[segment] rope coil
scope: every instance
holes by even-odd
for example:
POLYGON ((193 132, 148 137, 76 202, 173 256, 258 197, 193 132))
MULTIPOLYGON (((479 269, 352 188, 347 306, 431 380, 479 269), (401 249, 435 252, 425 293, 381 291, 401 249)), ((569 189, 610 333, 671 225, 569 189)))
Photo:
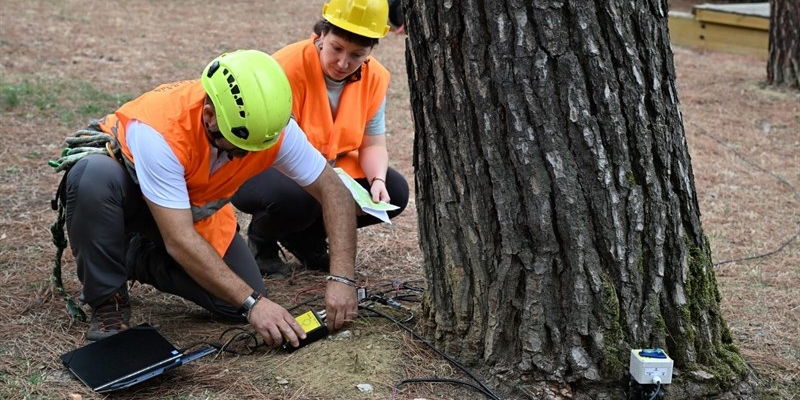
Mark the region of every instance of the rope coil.
POLYGON ((99 125, 92 124, 89 128, 77 131, 71 136, 65 139, 67 146, 61 153, 61 157, 57 160, 52 160, 47 164, 56 169, 56 172, 67 171, 76 163, 80 160, 89 155, 96 154, 104 154, 119 160, 121 157, 120 147, 119 143, 115 137, 99 130, 99 125))

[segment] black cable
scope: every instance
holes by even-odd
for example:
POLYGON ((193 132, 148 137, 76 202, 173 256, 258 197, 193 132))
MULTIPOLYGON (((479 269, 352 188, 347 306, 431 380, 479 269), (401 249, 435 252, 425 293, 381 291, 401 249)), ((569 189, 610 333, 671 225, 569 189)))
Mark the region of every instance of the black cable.
POLYGON ((258 340, 258 336, 255 331, 251 331, 238 327, 237 327, 227 329, 221 334, 219 340, 223 343, 218 347, 220 352, 225 352, 237 355, 250 355, 254 353, 257 348, 264 344, 258 340), (245 351, 234 350, 229 347, 237 343, 244 343, 245 351), (227 340, 223 340, 225 336, 233 332, 237 332, 227 340))
POLYGON ((655 400, 656 398, 659 394, 661 390, 661 382, 659 381, 655 390, 651 396, 648 400, 655 400))
POLYGON ((759 259, 768 257, 783 251, 784 248, 793 242, 797 239, 798 235, 800 235, 800 230, 789 239, 780 245, 777 249, 764 253, 752 256, 732 259, 726 260, 719 262, 713 263, 714 266, 718 266, 726 264, 731 263, 742 261, 747 261, 759 259))
POLYGON ((214 343, 203 341, 197 341, 177 350, 181 353, 184 353, 193 348, 196 347, 203 345, 214 347, 218 349, 222 346, 218 343, 214 343))
POLYGON ((314 302, 320 300, 324 298, 324 296, 316 296, 309 299, 299 303, 297 303, 293 306, 291 308, 287 308, 287 311, 291 313, 291 312, 300 307, 314 302))
MULTIPOLYGON (((202 343, 215 347, 220 351, 237 355, 252 355, 258 347, 266 346, 266 343, 258 339, 258 334, 254 331, 250 331, 240 327, 234 327, 227 329, 221 333, 219 339, 221 343, 197 342, 185 348, 187 349, 202 343), (231 349, 231 346, 244 341, 245 351, 231 349), (224 337, 234 331, 239 331, 229 339, 223 340, 224 337)), ((315 296, 302 302, 297 303, 286 310, 290 313, 298 308, 302 307, 320 300, 324 299, 324 296, 315 296)), ((403 322, 407 322, 413 320, 415 314, 411 313, 403 322)), ((418 301, 416 300, 410 300, 403 298, 406 296, 417 296, 415 295, 401 295, 400 300, 409 301, 418 301)), ((396 291, 397 290, 390 290, 386 293, 396 291)), ((410 288, 407 290, 417 290, 410 288)), ((386 285, 393 285, 391 283, 386 285)))
POLYGON ((421 302, 421 300, 417 294, 406 294, 404 295, 396 295, 392 297, 393 299, 403 301, 417 303, 421 302))
MULTIPOLYGON (((378 300, 377 299, 378 296, 373 295, 370 299, 368 299, 360 305, 368 306, 372 303, 375 302, 397 309, 401 308, 408 312, 408 316, 405 319, 401 320, 394 318, 404 324, 413 321, 415 317, 413 311, 407 308, 402 306, 398 307, 394 306, 387 302, 378 300)), ((367 307, 359 307, 367 311, 373 311, 367 307)), ((381 314, 376 314, 380 317, 384 317, 381 314)), ((369 315, 364 317, 370 317, 369 315)))
POLYGON ((423 282, 424 284, 424 281, 420 279, 420 280, 405 281, 402 283, 402 287, 406 289, 415 291, 419 292, 423 292, 425 290, 422 288, 420 288, 409 285, 409 283, 416 282, 423 282))
MULTIPOLYGON (((478 384, 453 379, 433 378, 421 378, 400 380, 393 385, 393 397, 396 390, 399 386, 409 383, 431 382, 446 383, 464 386, 474 389, 492 400, 503 400, 495 394, 464 366, 438 349, 404 324, 414 319, 414 313, 406 307, 402 307, 396 300, 409 301, 419 301, 418 299, 408 300, 408 298, 419 296, 415 294, 396 294, 390 298, 383 295, 393 292, 397 293, 402 290, 417 291, 421 293, 422 289, 406 285, 407 281, 398 285, 395 280, 391 285, 393 289, 382 292, 374 293, 359 305, 360 308, 389 320, 411 334, 418 340, 422 342, 443 358, 460 369, 465 374, 478 384), (401 321, 368 305, 372 302, 377 302, 393 308, 402 308, 409 312, 409 316, 401 321)), ((259 341, 257 333, 240 327, 227 328, 220 335, 220 343, 196 342, 184 348, 182 352, 199 345, 204 344, 217 348, 219 352, 225 352, 240 355, 252 355, 259 346, 266 345, 264 341, 259 341), (238 342, 243 342, 247 351, 241 351, 230 349, 231 345, 238 342), (223 340, 223 338, 232 332, 237 332, 229 340, 223 340)), ((286 310, 290 311, 324 298, 321 296, 317 296, 297 304, 286 310)))
MULTIPOLYGON (((694 123, 691 124, 699 129, 699 133, 710 138, 731 152, 740 159, 747 164, 758 170, 771 176, 791 189, 795 198, 800 200, 800 195, 797 189, 783 177, 771 171, 767 170, 752 162, 725 142, 711 134, 704 128, 694 123)), ((787 246, 796 240, 800 234, 800 229, 798 229, 793 236, 783 243, 776 249, 768 252, 752 256, 732 259, 719 262, 712 264, 716 267, 724 264, 742 261, 747 261, 769 257, 782 251, 787 246)))
POLYGON ((452 358, 438 349, 418 334, 404 324, 392 317, 376 309, 372 308, 365 304, 361 304, 359 307, 374 313, 393 322, 398 326, 410 333, 415 338, 423 343, 430 348, 440 356, 455 366, 477 383, 478 387, 470 383, 464 382, 465 385, 473 387, 487 397, 493 400, 503 400, 495 394, 473 374, 468 369, 452 358))
POLYGON ((394 291, 402 290, 404 289, 412 291, 423 292, 424 289, 409 285, 410 283, 417 282, 424 282, 421 280, 401 281, 396 279, 391 282, 379 285, 374 288, 388 287, 388 286, 392 288, 378 293, 388 293, 394 291))
POLYGON ((398 301, 412 302, 415 303, 421 302, 420 295, 425 291, 422 289, 408 284, 412 282, 417 282, 421 280, 409 281, 402 281, 394 280, 393 282, 376 286, 379 287, 391 286, 391 289, 379 291, 370 291, 370 295, 367 299, 376 301, 383 304, 389 305, 396 308, 399 307, 398 301), (390 292, 394 295, 389 296, 390 292))

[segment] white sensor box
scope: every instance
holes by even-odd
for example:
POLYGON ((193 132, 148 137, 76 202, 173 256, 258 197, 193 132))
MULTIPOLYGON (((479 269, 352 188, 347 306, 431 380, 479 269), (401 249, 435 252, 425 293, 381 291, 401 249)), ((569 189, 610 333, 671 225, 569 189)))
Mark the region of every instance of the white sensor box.
POLYGON ((632 349, 630 360, 630 375, 640 384, 655 384, 660 380, 660 384, 670 384, 672 376, 673 360, 666 355, 661 349, 632 349))

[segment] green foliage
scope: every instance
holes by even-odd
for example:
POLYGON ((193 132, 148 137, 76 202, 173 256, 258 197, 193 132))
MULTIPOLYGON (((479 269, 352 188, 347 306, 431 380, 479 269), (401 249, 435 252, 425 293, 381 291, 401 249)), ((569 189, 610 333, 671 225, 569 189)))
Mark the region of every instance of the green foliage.
POLYGON ((13 358, 7 361, 14 364, 13 369, 8 370, 6 369, 0 370, 0 399, 22 399, 31 400, 52 398, 37 392, 41 392, 46 379, 43 370, 32 370, 30 362, 22 360, 18 358, 13 358), (18 375, 13 372, 21 370, 28 371, 18 375))
POLYGON ((23 92, 29 92, 29 88, 24 84, 17 86, 7 84, 0 82, 0 105, 4 111, 9 111, 19 106, 21 97, 26 97, 26 93, 20 93, 23 92))
POLYGON ((55 93, 44 88, 39 84, 25 80, 24 79, 21 83, 15 84, 11 84, 0 82, 0 94, 0 103, 5 111, 9 111, 19 108, 26 108, 31 105, 38 111, 44 111, 54 107, 56 102, 55 93))
POLYGON ((0 81, 0 108, 7 112, 19 111, 42 114, 46 118, 51 117, 59 119, 69 126, 77 122, 87 121, 93 118, 99 118, 111 112, 132 98, 130 95, 105 93, 84 81, 51 81, 38 77, 36 78, 27 78, 15 83, 0 81))
POLYGON ((32 385, 37 386, 35 385, 40 385, 45 381, 44 377, 40 371, 35 371, 30 374, 27 378, 28 382, 32 385))

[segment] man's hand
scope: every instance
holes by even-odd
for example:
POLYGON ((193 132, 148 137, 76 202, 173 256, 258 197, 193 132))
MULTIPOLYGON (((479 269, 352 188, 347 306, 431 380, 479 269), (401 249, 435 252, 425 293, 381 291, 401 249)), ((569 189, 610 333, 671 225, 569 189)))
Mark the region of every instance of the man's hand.
POLYGON ((284 336, 294 348, 299 346, 299 339, 305 339, 306 335, 303 329, 291 314, 281 306, 265 298, 263 298, 255 304, 250 314, 249 322, 263 338, 267 346, 274 347, 279 347, 284 343, 284 336))
MULTIPOLYGON (((356 249, 356 223, 354 202, 352 196, 340 179, 338 175, 328 164, 324 170, 314 183, 305 187, 306 191, 316 198, 322 206, 325 229, 328 235, 330 250, 330 274, 345 277, 355 277, 354 269, 356 249)), ((357 299, 356 288, 344 283, 329 280, 325 291, 326 324, 330 332, 337 331, 357 317, 357 299)))
POLYGON ((326 324, 329 331, 334 332, 339 330, 352 321, 358 316, 357 307, 358 302, 357 299, 356 288, 336 281, 328 281, 325 293, 326 317, 326 324))

